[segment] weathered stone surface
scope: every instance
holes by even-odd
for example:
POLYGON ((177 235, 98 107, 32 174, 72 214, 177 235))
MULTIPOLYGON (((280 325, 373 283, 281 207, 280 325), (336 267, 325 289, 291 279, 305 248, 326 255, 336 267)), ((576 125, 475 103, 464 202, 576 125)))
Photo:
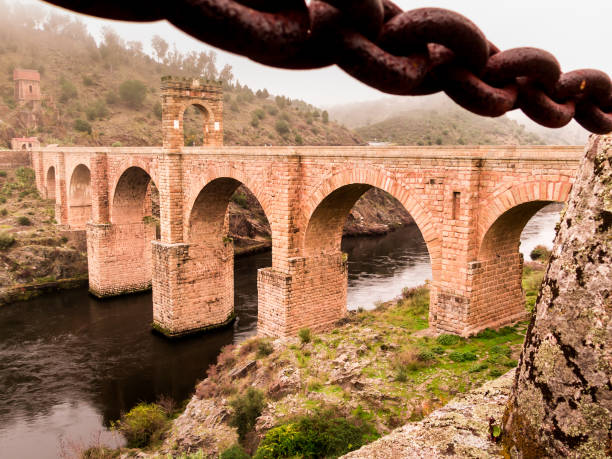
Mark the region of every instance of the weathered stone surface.
POLYGON ((602 458, 612 453, 610 431, 612 419, 612 145, 612 137, 592 137, 589 144, 556 237, 552 255, 537 303, 535 313, 527 333, 512 394, 504 419, 504 447, 514 457, 549 457, 602 458))
POLYGON ((419 422, 411 423, 397 429, 376 441, 342 457, 348 459, 396 459, 421 458, 425 459, 438 458, 484 458, 499 457, 501 453, 500 445, 489 439, 489 420, 492 416, 499 425, 511 388, 514 375, 514 370, 495 380, 487 383, 480 388, 458 397, 419 422))

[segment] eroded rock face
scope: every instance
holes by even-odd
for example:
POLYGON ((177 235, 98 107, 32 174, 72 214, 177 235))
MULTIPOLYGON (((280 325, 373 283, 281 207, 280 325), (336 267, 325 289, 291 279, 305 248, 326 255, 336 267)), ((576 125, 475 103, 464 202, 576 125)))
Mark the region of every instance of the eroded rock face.
POLYGON ((504 417, 504 449, 513 457, 563 457, 598 458, 611 454, 612 387, 612 137, 592 136, 556 237, 552 255, 537 302, 535 314, 528 329, 512 392, 504 417))

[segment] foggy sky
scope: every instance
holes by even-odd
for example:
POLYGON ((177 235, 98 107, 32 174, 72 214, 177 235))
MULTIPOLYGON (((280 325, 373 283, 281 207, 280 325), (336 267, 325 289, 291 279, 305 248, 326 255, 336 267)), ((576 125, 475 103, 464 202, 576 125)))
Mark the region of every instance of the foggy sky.
MULTIPOLYGON (((401 8, 408 9, 431 6, 451 9, 468 17, 484 32, 488 39, 502 49, 526 46, 542 48, 554 54, 565 71, 581 68, 597 68, 611 75, 610 45, 612 41, 612 1, 608 0, 447 0, 425 1, 421 0, 394 0, 401 8)), ((306 71, 293 71, 274 69, 217 49, 219 69, 226 63, 230 64, 240 82, 254 89, 268 88, 273 93, 301 99, 318 106, 327 106, 357 101, 378 99, 386 95, 355 80, 336 67, 306 71)), ((98 40, 103 26, 111 25, 126 41, 137 40, 142 42, 147 52, 151 53, 150 38, 157 33, 170 43, 176 43, 178 49, 183 52, 215 49, 188 36, 165 21, 143 24, 110 21, 78 15, 87 24, 91 34, 98 40)), ((37 0, 15 0, 27 4, 35 4, 49 10, 66 11, 37 0)))

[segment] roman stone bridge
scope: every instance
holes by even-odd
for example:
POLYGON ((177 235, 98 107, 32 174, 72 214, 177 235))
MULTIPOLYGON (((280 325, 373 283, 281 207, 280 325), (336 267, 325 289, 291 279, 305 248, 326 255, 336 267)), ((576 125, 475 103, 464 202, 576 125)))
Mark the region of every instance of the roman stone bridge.
POLYGON ((441 331, 467 335, 488 327, 497 327, 525 317, 521 278, 523 261, 518 249, 521 232, 528 220, 547 203, 566 201, 583 147, 467 147, 222 147, 221 92, 198 81, 165 80, 162 84, 164 146, 159 148, 55 147, 32 152, 32 160, 38 187, 44 197, 55 199, 57 222, 75 230, 86 229, 90 292, 101 297, 128 293, 153 288, 154 326, 171 337, 229 323, 233 318, 233 246, 228 235, 227 209, 233 192, 242 184, 255 195, 265 212, 272 232, 272 266, 258 271, 258 334, 273 336, 293 335, 302 327, 318 330, 329 328, 346 314, 347 260, 340 248, 343 224, 354 203, 371 187, 381 188, 399 200, 414 219, 427 245, 432 265, 430 325, 441 331), (182 113, 192 103, 205 113, 204 129, 207 146, 182 147, 182 113), (159 192, 159 232, 150 217, 152 192, 159 192))

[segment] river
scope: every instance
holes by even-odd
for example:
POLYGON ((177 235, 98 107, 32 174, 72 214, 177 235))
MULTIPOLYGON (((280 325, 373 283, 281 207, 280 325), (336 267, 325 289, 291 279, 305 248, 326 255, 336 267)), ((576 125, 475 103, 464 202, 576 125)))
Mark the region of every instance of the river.
MULTIPOLYGON (((235 303, 237 319, 232 328, 181 340, 171 341, 151 333, 152 312, 151 293, 121 297, 102 301, 90 297, 84 288, 45 296, 0 308, 0 458, 54 458, 91 444, 119 445, 123 439, 106 428, 111 422, 140 401, 154 402, 162 394, 180 402, 190 397, 196 382, 205 376, 206 369, 215 359, 222 346, 240 341, 256 333, 257 309, 256 270, 271 265, 270 252, 238 258, 235 263, 235 303)), ((373 308, 377 301, 388 300, 398 296, 403 288, 422 284, 432 276, 426 246, 417 228, 411 225, 381 237, 344 238, 342 246, 349 256, 348 308, 373 308)), ((534 216, 523 231, 521 249, 527 261, 530 250, 539 243, 551 247, 559 211, 559 206, 545 208, 534 216)))

